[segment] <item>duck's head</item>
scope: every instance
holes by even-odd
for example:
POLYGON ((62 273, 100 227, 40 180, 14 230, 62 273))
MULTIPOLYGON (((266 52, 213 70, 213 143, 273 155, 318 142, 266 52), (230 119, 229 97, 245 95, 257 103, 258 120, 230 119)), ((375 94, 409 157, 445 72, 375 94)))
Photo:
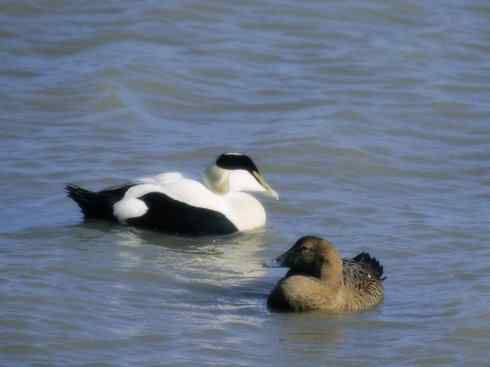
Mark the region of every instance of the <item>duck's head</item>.
POLYGON ((297 240, 293 246, 283 254, 274 260, 274 266, 290 268, 292 273, 297 273, 314 276, 314 277, 321 278, 335 274, 341 273, 342 267, 342 260, 336 248, 327 240, 313 236, 304 236, 297 240))
POLYGON ((219 156, 214 163, 207 168, 204 174, 204 181, 208 188, 218 193, 225 193, 235 191, 262 192, 278 200, 278 195, 267 182, 264 177, 250 157, 240 153, 224 153, 219 156))

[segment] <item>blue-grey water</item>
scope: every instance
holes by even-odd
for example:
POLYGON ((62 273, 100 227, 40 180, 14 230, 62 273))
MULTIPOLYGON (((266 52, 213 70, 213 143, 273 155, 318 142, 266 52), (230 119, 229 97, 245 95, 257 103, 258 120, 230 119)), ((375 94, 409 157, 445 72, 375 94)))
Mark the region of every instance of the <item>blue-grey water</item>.
POLYGON ((0 366, 488 366, 490 326, 490 8, 488 1, 276 1, 81 1, 59 0, 29 1, 0 0, 0 366), (250 153, 282 200, 262 199, 268 211, 268 226, 257 232, 217 239, 187 239, 102 223, 83 223, 78 208, 64 196, 64 184, 74 182, 96 190, 137 177, 177 170, 195 176, 224 150, 250 153), (371 311, 346 315, 269 313, 265 303, 267 294, 285 270, 263 268, 263 262, 281 253, 304 233, 329 237, 346 257, 367 250, 382 261, 387 275, 384 303, 371 311))

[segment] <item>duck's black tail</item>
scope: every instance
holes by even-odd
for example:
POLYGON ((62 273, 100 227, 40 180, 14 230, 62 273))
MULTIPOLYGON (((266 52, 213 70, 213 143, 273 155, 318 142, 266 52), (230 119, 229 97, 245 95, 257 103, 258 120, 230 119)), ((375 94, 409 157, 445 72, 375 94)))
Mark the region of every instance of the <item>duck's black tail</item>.
POLYGON ((86 218, 104 218, 108 219, 112 217, 112 208, 108 208, 106 201, 101 199, 98 193, 87 190, 75 185, 66 185, 66 191, 68 196, 78 204, 83 213, 86 218))
POLYGON ((374 275, 375 276, 382 281, 386 279, 387 278, 382 276, 384 271, 383 267, 377 259, 369 254, 370 253, 363 252, 353 258, 354 261, 357 262, 364 264, 364 265, 369 267, 374 275))
POLYGON ((135 185, 133 184, 128 184, 110 188, 97 192, 93 192, 75 185, 68 184, 66 188, 67 195, 77 203, 81 209, 86 219, 90 218, 105 219, 113 221, 117 221, 113 213, 113 207, 115 203, 122 199, 128 189, 135 185))

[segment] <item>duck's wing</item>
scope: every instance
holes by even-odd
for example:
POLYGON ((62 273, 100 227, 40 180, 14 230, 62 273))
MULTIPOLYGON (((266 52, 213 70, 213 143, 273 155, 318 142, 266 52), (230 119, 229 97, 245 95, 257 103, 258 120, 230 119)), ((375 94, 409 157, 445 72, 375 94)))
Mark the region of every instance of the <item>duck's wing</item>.
POLYGON ((173 199, 191 206, 201 208, 207 209, 219 212, 228 216, 230 210, 227 202, 223 196, 214 193, 201 183, 195 180, 184 178, 179 180, 170 182, 164 185, 159 185, 162 187, 162 191, 173 199))
POLYGON ((345 302, 344 309, 354 311, 360 311, 373 306, 382 301, 384 293, 383 286, 383 268, 379 261, 367 253, 362 253, 351 259, 343 259, 344 298, 345 302))
POLYGON ((181 173, 177 172, 165 172, 167 173, 162 173, 154 176, 142 177, 135 180, 136 183, 142 183, 160 185, 164 186, 168 184, 176 182, 185 178, 181 173))
POLYGON ((343 275, 345 284, 354 288, 359 289, 367 288, 369 284, 381 282, 386 278, 382 276, 384 272, 383 267, 377 259, 368 253, 363 252, 351 259, 343 259, 343 275))
POLYGON ((237 228, 232 222, 229 208, 223 197, 212 192, 199 182, 187 178, 174 181, 168 181, 164 184, 151 184, 145 183, 136 185, 128 190, 122 199, 114 205, 114 214, 120 222, 150 227, 173 233, 188 234, 222 234, 235 232, 237 228))
POLYGON ((219 212, 227 215, 229 210, 223 197, 212 192, 199 182, 194 180, 186 179, 181 179, 176 181, 170 181, 165 184, 158 184, 144 183, 135 185, 128 190, 122 199, 118 204, 125 201, 134 200, 139 200, 146 195, 153 193, 162 194, 176 201, 187 205, 193 207, 203 208, 219 212))
POLYGON ((189 235, 193 236, 202 235, 215 235, 230 234, 236 232, 237 228, 224 214, 217 211, 206 208, 193 206, 181 201, 176 200, 168 195, 161 192, 153 191, 142 196, 131 204, 135 206, 135 210, 138 210, 138 202, 141 206, 141 215, 130 218, 126 221, 129 224, 156 229, 173 234, 189 235))
POLYGON ((169 233, 190 235, 217 234, 229 234, 237 231, 237 227, 229 219, 226 205, 221 197, 213 193, 197 181, 183 179, 176 182, 171 182, 164 185, 148 184, 138 184, 127 191, 123 199, 114 205, 114 215, 122 222, 134 225, 147 227, 164 231, 169 233))

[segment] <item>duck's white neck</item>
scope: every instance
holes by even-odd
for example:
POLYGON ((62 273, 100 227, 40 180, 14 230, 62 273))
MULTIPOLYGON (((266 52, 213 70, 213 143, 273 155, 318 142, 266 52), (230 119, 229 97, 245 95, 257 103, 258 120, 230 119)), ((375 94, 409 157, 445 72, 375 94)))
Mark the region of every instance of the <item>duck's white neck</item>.
POLYGON ((206 187, 212 191, 217 194, 224 195, 230 191, 229 176, 229 171, 221 168, 213 164, 208 167, 205 171, 203 175, 203 181, 206 187))
POLYGON ((203 177, 203 181, 206 187, 214 193, 221 196, 224 200, 229 210, 228 214, 229 218, 237 227, 239 231, 251 230, 263 226, 266 221, 266 213, 261 203, 251 195, 243 191, 264 191, 264 189, 259 185, 254 177, 245 170, 236 170, 232 171, 221 168, 214 164, 205 170, 203 177))

